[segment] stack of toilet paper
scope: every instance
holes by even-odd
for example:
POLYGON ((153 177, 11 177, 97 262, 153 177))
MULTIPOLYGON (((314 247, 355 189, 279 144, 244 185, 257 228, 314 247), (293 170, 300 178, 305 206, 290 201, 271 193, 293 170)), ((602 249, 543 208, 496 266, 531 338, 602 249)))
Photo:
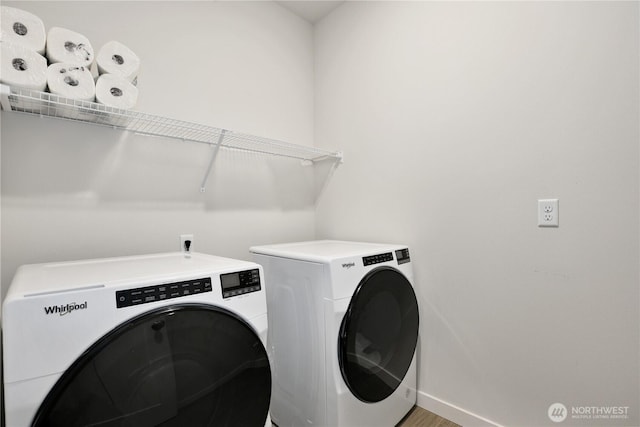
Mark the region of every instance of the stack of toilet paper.
POLYGON ((136 85, 140 62, 138 56, 126 46, 116 41, 110 41, 103 46, 96 57, 93 47, 87 37, 74 31, 59 27, 51 27, 47 34, 42 20, 29 12, 16 8, 1 6, 0 46, 1 50, 0 65, 0 82, 11 86, 41 91, 48 90, 52 93, 66 98, 89 101, 96 101, 112 107, 127 109, 133 108, 137 102, 138 92, 136 85), (97 81, 91 71, 93 63, 97 69, 97 81))
POLYGON ((44 91, 46 87, 46 73, 47 63, 44 57, 46 39, 45 28, 41 19, 31 13, 15 8, 0 5, 0 82, 13 86, 34 90, 44 91))
POLYGON ((94 61, 94 49, 86 36, 71 30, 58 27, 51 27, 47 35, 46 55, 50 64, 47 73, 47 84, 50 92, 67 98, 90 101, 95 101, 95 84, 90 69, 91 65, 94 61))
POLYGON ((116 41, 110 41, 101 48, 96 59, 96 63, 99 74, 100 74, 96 82, 96 100, 103 104, 123 109, 130 109, 134 107, 137 101, 138 94, 138 90, 136 86, 138 73, 140 66, 140 61, 136 54, 126 46, 116 41))

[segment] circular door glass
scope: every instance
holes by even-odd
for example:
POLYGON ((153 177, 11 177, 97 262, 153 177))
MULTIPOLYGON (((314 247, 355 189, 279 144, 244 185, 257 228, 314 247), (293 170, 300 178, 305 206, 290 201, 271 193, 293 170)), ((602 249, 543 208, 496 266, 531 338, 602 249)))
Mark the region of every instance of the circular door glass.
POLYGON ((417 299, 411 285, 404 275, 394 268, 380 267, 368 273, 356 289, 341 325, 339 340, 339 361, 343 378, 352 393, 360 400, 370 403, 379 402, 393 393, 403 380, 411 364, 417 343, 419 319, 417 299))
POLYGON ((271 374, 267 355, 262 343, 250 325, 231 312, 207 305, 185 305, 162 308, 142 315, 119 326, 93 345, 68 369, 54 386, 37 413, 33 425, 69 427, 80 426, 130 427, 135 426, 236 426, 241 427, 264 426, 269 409, 271 386, 271 374))

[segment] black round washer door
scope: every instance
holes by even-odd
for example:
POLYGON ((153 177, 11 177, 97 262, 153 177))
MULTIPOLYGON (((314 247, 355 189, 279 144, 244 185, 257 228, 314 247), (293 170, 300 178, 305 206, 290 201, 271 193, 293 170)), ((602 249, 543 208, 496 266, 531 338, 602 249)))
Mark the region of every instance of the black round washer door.
POLYGON ((380 267, 369 272, 360 283, 355 291, 341 325, 338 346, 339 362, 343 378, 348 387, 357 398, 364 402, 373 403, 383 400, 392 394, 403 380, 409 368, 414 355, 418 336, 419 317, 417 300, 411 285, 405 276, 397 270, 389 267, 380 267))
POLYGON ((215 426, 264 427, 268 412, 271 389, 271 374, 267 355, 261 341, 250 325, 234 314, 224 309, 206 305, 183 304, 163 308, 148 312, 117 327, 88 349, 62 376, 54 386, 37 412, 32 426, 57 426, 64 427, 87 426, 127 427, 176 426, 215 426))

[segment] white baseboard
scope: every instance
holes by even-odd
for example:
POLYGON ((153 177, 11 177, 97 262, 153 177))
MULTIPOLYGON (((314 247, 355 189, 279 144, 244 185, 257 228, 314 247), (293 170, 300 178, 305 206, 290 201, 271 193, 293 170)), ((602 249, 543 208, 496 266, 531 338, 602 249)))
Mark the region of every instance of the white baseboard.
POLYGON ((421 391, 418 391, 417 404, 420 407, 436 414, 464 427, 502 427, 501 425, 449 403, 421 391))

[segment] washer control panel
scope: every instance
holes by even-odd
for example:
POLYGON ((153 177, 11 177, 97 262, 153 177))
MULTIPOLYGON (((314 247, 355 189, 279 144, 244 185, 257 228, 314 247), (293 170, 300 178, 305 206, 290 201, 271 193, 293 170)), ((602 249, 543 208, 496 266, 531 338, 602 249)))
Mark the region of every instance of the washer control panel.
POLYGON ((124 290, 116 291, 116 302, 117 308, 120 308, 159 301, 212 291, 212 286, 211 277, 197 279, 158 285, 124 290))
POLYGON ((368 256, 363 257, 363 262, 364 266, 367 266, 380 263, 391 261, 393 261, 393 254, 390 252, 381 254, 376 255, 368 256))
POLYGON ((261 284, 259 270, 257 269, 253 269, 249 270, 219 275, 220 276, 223 298, 227 298, 245 294, 258 291, 261 289, 261 284))

